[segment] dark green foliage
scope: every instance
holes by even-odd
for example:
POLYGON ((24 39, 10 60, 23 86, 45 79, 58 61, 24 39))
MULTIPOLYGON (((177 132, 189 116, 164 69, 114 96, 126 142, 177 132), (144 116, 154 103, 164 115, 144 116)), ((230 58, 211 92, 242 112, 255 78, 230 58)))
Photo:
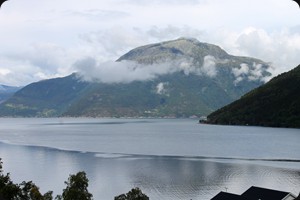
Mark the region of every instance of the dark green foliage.
POLYGON ((64 183, 68 186, 63 190, 62 196, 57 198, 57 199, 68 200, 91 200, 92 198, 92 194, 88 192, 88 178, 86 177, 86 173, 82 171, 83 172, 78 172, 78 173, 74 175, 70 175, 68 181, 64 183))
MULTIPOLYGON (((20 193, 20 199, 27 200, 44 200, 44 196, 40 193, 39 188, 31 181, 27 182, 22 182, 20 185, 21 192, 20 193)), ((51 192, 48 192, 48 194, 51 194, 51 192)), ((52 200, 52 195, 51 198, 52 200)))
POLYGON ((122 194, 120 195, 115 197, 114 200, 149 200, 149 197, 147 195, 143 194, 141 190, 138 188, 134 188, 126 194, 122 194))
POLYGON ((287 127, 300 128, 300 65, 289 72, 280 75, 274 78, 266 84, 248 93, 238 100, 229 105, 214 112, 208 116, 208 122, 216 124, 246 125, 266 126, 277 127, 287 127))
POLYGON ((43 196, 43 199, 46 200, 52 200, 53 198, 53 192, 51 191, 46 192, 43 196))

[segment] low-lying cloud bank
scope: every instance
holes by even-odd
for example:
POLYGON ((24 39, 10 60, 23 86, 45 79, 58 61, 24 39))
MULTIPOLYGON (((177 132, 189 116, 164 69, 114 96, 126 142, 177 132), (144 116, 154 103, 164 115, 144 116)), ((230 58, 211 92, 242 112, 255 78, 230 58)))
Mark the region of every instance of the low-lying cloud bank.
POLYGON ((93 81, 107 83, 128 83, 134 81, 144 81, 153 79, 161 75, 170 74, 181 71, 187 75, 192 74, 205 75, 210 77, 214 77, 217 73, 216 65, 217 61, 213 56, 208 55, 204 57, 204 61, 202 65, 194 64, 192 59, 180 59, 172 60, 161 63, 150 64, 148 65, 142 64, 132 61, 124 61, 120 62, 110 61, 102 62, 98 63, 94 58, 90 57, 77 61, 73 66, 82 79, 86 81, 93 81))
MULTIPOLYGON (((218 69, 217 64, 229 62, 226 60, 220 60, 210 55, 206 55, 203 60, 203 63, 194 62, 193 59, 180 58, 173 60, 166 61, 162 63, 146 64, 141 64, 134 61, 125 61, 117 62, 113 61, 99 62, 94 58, 90 57, 85 58, 74 63, 73 67, 82 80, 92 82, 99 82, 111 84, 112 83, 129 83, 135 81, 143 81, 152 80, 162 75, 171 74, 177 72, 182 72, 186 75, 195 74, 201 76, 201 75, 213 78, 218 74, 218 69)), ((250 66, 244 63, 238 68, 233 68, 231 69, 236 79, 233 84, 238 84, 241 80, 254 81, 259 80, 265 82, 269 77, 265 77, 266 68, 261 64, 254 63, 250 66)), ((164 84, 157 85, 157 93, 164 93, 164 84)))

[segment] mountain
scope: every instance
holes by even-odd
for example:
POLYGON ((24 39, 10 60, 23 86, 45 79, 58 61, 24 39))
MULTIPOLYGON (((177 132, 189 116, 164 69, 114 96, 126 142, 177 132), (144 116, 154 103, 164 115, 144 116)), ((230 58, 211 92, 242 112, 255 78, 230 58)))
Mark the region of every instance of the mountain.
POLYGON ((138 70, 144 72, 138 76, 146 76, 147 72, 150 78, 144 79, 137 77, 125 82, 108 82, 102 81, 92 70, 93 82, 86 78, 89 68, 83 73, 79 71, 71 76, 47 80, 31 84, 25 87, 4 103, 0 105, 0 116, 65 116, 114 117, 185 117, 206 115, 219 108, 237 99, 242 95, 264 83, 265 79, 271 75, 268 71, 268 64, 255 58, 232 56, 216 45, 202 43, 194 39, 180 38, 175 40, 139 47, 130 51, 118 59, 115 63, 130 65, 126 73, 121 70, 121 75, 125 77, 138 70))
POLYGON ((292 70, 275 77, 266 84, 258 88, 251 91, 238 100, 214 112, 208 116, 208 122, 215 124, 242 125, 267 126, 276 127, 287 127, 300 128, 300 65, 292 70))
MULTIPOLYGON (((221 59, 229 59, 233 58, 218 46, 206 43, 202 43, 195 39, 191 38, 178 38, 180 39, 170 41, 142 46, 134 49, 119 58, 117 61, 127 60, 131 60, 136 61, 140 63, 147 64, 151 64, 165 61, 174 60, 180 58, 193 58, 195 63, 203 63, 205 56, 209 55, 221 59)), ((262 62, 256 59, 246 58, 254 62, 262 62)))
POLYGON ((8 99, 12 96, 13 96, 14 93, 20 89, 21 89, 21 87, 17 87, 4 85, 0 85, 0 103, 1 103, 8 99))
POLYGON ((27 117, 51 117, 60 116, 72 103, 72 101, 78 97, 88 84, 77 79, 75 74, 65 77, 46 80, 30 84, 26 86, 17 92, 8 100, 0 105, 0 116, 27 117))

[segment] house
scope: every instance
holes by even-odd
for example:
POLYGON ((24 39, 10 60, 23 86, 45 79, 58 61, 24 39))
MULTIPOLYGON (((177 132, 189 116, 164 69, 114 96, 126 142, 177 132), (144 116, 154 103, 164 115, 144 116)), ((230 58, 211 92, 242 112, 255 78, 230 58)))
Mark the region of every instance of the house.
POLYGON ((252 186, 252 187, 242 194, 241 196, 250 200, 272 200, 293 200, 297 197, 292 194, 287 192, 286 192, 274 190, 263 188, 256 187, 252 186))
POLYGON ((211 199, 212 200, 295 200, 296 198, 296 196, 292 194, 287 192, 274 190, 252 186, 246 191, 243 194, 239 195, 225 192, 221 192, 211 199))
POLYGON ((234 194, 225 192, 221 192, 219 193, 213 198, 210 200, 247 200, 245 199, 239 195, 234 194))

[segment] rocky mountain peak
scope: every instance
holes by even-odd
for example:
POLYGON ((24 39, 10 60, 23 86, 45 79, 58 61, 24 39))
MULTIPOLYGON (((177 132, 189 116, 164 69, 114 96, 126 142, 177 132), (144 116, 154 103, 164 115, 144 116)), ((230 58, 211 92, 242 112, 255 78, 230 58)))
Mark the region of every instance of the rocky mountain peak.
POLYGON ((157 63, 176 59, 183 58, 198 60, 202 61, 204 57, 208 55, 213 56, 216 58, 225 59, 230 56, 222 49, 218 46, 206 43, 199 42, 196 38, 188 38, 182 37, 175 40, 152 44, 139 47, 132 50, 120 57, 117 61, 127 60, 131 60, 136 61, 140 63, 147 64, 157 63))

